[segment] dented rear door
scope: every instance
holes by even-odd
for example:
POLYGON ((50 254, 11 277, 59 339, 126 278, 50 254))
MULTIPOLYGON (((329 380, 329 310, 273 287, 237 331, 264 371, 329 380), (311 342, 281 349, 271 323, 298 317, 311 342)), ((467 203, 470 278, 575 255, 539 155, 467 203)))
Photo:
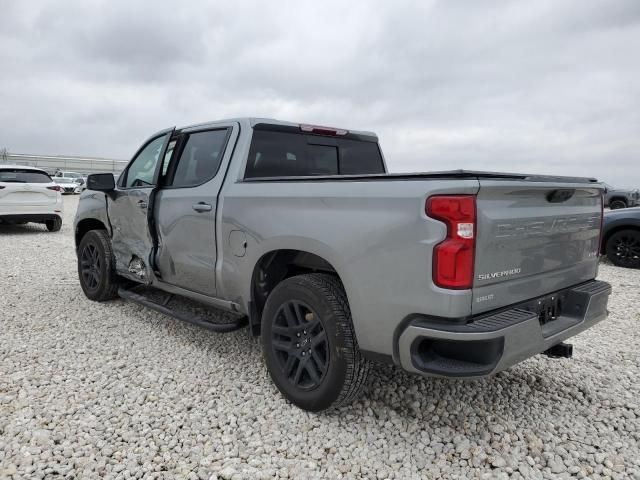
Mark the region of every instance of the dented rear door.
POLYGON ((480 189, 477 196, 477 242, 474 278, 472 312, 477 314, 540 296, 593 279, 597 275, 599 244, 602 211, 601 188, 597 183, 566 183, 548 181, 480 179, 480 189))

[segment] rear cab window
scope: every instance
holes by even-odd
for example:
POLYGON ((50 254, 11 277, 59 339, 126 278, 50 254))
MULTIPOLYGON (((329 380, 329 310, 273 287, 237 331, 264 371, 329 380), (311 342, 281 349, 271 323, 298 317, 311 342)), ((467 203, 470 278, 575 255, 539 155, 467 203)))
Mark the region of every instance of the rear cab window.
POLYGON ((9 169, 5 168, 0 168, 0 182, 11 183, 51 183, 52 179, 49 175, 42 171, 26 169, 19 169, 13 168, 9 169))
POLYGON ((244 178, 258 178, 302 176, 358 175, 379 174, 385 173, 384 164, 377 140, 373 137, 366 137, 348 134, 343 136, 319 135, 306 133, 295 127, 259 124, 255 125, 244 178))

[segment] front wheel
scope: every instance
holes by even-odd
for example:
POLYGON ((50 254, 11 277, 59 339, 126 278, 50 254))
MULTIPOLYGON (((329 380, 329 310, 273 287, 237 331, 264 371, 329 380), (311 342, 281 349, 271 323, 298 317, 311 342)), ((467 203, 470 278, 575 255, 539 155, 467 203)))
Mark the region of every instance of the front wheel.
POLYGON ((610 261, 615 265, 628 268, 640 268, 640 231, 636 230, 623 230, 615 233, 607 240, 606 247, 606 254, 610 261))
POLYGON ((304 410, 317 411, 350 403, 359 393, 366 380, 370 363, 364 359, 359 350, 354 333, 349 306, 342 284, 337 277, 325 274, 305 274, 289 278, 277 285, 267 299, 262 319, 262 342, 265 361, 273 382, 287 399, 304 410))
POLYGON ((103 301, 116 298, 118 287, 117 278, 114 267, 114 258, 112 253, 111 244, 108 234, 105 230, 91 230, 82 238, 78 250, 78 273, 81 286, 87 298, 96 301, 103 301))

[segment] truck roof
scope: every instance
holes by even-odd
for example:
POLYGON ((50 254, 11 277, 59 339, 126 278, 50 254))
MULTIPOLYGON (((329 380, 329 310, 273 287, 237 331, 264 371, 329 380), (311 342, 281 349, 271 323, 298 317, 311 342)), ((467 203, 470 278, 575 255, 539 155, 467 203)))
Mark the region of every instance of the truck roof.
MULTIPOLYGON (((297 122, 285 121, 271 118, 255 117, 235 117, 237 118, 232 118, 217 120, 195 124, 179 127, 180 131, 181 130, 211 126, 213 127, 221 123, 237 122, 246 126, 253 127, 258 124, 265 124, 287 126, 298 127, 301 125, 307 125, 320 126, 335 129, 343 129, 342 127, 338 127, 325 125, 318 125, 307 122, 297 122)), ((345 129, 354 134, 363 135, 377 138, 377 136, 374 132, 368 131, 345 129)))

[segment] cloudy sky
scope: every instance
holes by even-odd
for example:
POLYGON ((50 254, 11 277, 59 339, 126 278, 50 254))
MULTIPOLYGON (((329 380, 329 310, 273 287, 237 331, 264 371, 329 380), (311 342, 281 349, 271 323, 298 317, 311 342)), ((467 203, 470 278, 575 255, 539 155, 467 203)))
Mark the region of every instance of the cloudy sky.
POLYGON ((216 2, 146 2, 111 0, 24 1, 0 0, 0 146, 12 152, 83 155, 128 159, 145 137, 160 128, 236 116, 257 116, 377 131, 391 171, 422 171, 461 168, 595 176, 623 187, 640 185, 640 0, 435 1, 351 2, 256 1, 216 2))

